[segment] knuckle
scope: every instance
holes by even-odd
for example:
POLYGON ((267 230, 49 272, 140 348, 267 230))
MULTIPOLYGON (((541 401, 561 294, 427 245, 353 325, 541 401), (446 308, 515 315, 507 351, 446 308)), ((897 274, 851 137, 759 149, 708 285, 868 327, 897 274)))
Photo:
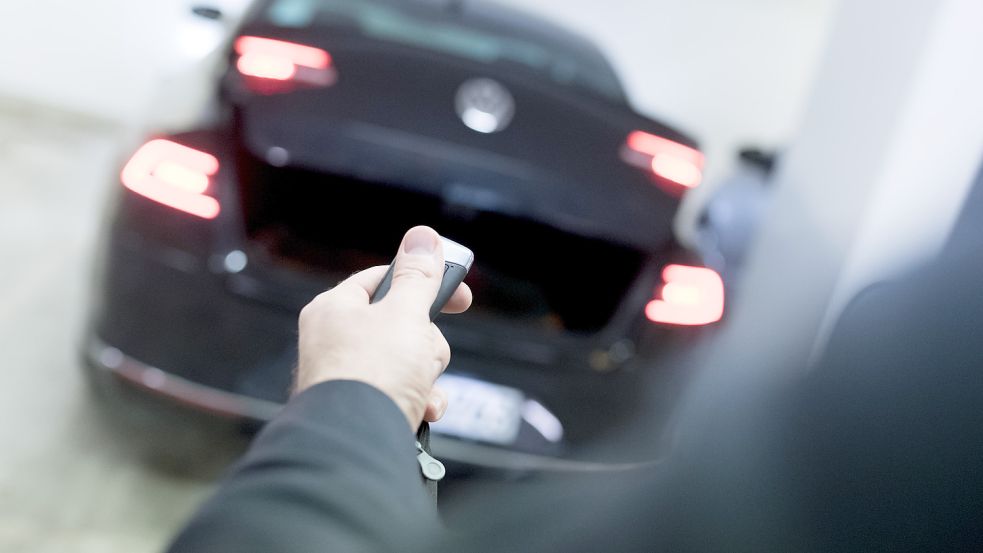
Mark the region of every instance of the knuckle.
POLYGON ((428 279, 433 278, 436 274, 436 270, 433 264, 420 260, 408 260, 395 267, 393 275, 393 279, 428 279))
POLYGON ((313 316, 314 311, 316 311, 316 307, 313 301, 304 306, 301 310, 299 314, 298 319, 301 325, 305 325, 313 316))
POLYGON ((302 308, 299 314, 299 319, 303 325, 304 321, 309 321, 330 308, 333 296, 330 291, 320 293, 316 296, 302 308))
POLYGON ((451 356, 451 349, 446 339, 436 326, 433 327, 434 344, 436 355, 445 368, 449 364, 451 356))

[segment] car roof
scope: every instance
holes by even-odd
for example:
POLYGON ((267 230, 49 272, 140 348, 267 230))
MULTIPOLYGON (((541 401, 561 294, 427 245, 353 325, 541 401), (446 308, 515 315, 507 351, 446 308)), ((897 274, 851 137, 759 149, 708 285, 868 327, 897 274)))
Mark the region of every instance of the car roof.
MULTIPOLYGON (((553 22, 546 18, 524 10, 487 0, 374 0, 378 2, 384 2, 403 9, 431 10, 436 14, 443 14, 471 27, 492 31, 498 34, 523 39, 531 39, 577 57, 593 67, 603 67, 617 86, 618 98, 621 103, 627 103, 624 87, 617 73, 611 63, 598 46, 586 37, 553 22)), ((264 11, 277 0, 267 0, 255 8, 254 14, 264 11)))

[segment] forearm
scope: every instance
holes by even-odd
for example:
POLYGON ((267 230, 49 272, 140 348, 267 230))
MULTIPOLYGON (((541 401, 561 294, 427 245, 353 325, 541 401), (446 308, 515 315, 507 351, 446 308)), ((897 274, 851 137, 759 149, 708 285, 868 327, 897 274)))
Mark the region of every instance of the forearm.
POLYGON ((440 531, 436 511, 422 484, 415 453, 414 437, 407 426, 405 416, 388 397, 366 384, 349 381, 331 381, 314 386, 293 399, 282 413, 261 432, 248 453, 221 485, 216 493, 191 520, 170 549, 172 553, 207 552, 383 551, 398 550, 421 533, 440 531))

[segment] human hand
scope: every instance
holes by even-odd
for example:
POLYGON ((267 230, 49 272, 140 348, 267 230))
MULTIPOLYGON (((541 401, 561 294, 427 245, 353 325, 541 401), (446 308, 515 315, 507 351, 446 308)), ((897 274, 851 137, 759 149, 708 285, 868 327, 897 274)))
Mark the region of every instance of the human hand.
MULTIPOLYGON (((294 391, 300 392, 318 383, 333 380, 354 380, 364 382, 378 389, 392 399, 405 415, 413 432, 423 420, 434 422, 442 416, 446 407, 446 396, 433 384, 450 361, 450 348, 439 329, 429 319, 429 310, 436 296, 443 276, 444 256, 438 234, 429 227, 417 226, 405 234, 394 262, 395 266, 390 290, 382 300, 374 304, 368 302, 389 267, 379 266, 357 273, 314 299, 301 311, 299 319, 299 359, 294 391)), ((471 305, 471 290, 462 283, 441 311, 447 313, 461 313, 471 305)))

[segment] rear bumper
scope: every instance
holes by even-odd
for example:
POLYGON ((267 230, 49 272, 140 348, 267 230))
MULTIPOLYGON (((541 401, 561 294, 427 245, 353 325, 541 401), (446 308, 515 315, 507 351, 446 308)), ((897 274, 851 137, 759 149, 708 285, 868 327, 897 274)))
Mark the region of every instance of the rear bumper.
POLYGON ((234 393, 203 385, 164 371, 128 356, 119 349, 108 344, 97 337, 91 337, 85 346, 84 353, 85 359, 93 369, 107 373, 136 387, 194 409, 229 418, 246 420, 252 422, 265 422, 271 420, 283 407, 278 403, 234 393))
MULTIPOLYGON (((281 404, 226 391, 199 384, 134 359, 117 348, 94 336, 88 339, 84 349, 85 360, 95 370, 123 381, 143 392, 163 398, 193 410, 251 423, 264 423, 274 418, 283 408, 281 404)), ((591 473, 642 469, 657 464, 658 460, 630 462, 601 462, 570 459, 513 451, 497 447, 473 443, 435 434, 431 437, 434 453, 445 460, 480 468, 512 472, 531 472, 535 471, 591 473)))

